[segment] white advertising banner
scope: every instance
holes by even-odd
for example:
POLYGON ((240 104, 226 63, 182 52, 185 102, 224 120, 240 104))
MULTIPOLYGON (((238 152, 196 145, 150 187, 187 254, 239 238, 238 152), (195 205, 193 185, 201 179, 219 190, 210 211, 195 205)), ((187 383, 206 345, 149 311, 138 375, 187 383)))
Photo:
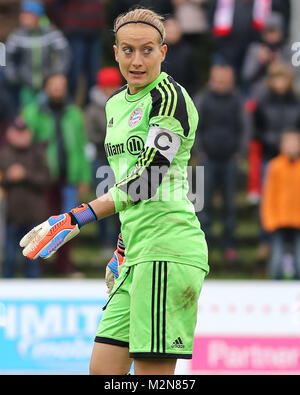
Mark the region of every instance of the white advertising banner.
POLYGON ((190 374, 259 374, 277 374, 300 373, 300 282, 286 281, 206 281, 200 297, 193 358, 190 363, 181 363, 181 371, 190 374))
MULTIPOLYGON (((193 357, 192 361, 178 360, 176 374, 300 374, 300 282, 286 281, 279 282, 267 281, 226 281, 206 280, 200 298, 193 357)), ((102 308, 107 300, 106 287, 103 280, 0 280, 0 373, 16 372, 41 373, 88 374, 89 360, 96 331, 102 315, 102 308)))

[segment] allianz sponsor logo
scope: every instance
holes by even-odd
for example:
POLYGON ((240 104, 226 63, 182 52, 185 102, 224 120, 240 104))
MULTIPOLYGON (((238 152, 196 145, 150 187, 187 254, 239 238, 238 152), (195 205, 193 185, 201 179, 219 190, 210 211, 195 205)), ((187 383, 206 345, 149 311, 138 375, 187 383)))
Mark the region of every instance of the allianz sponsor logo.
POLYGON ((100 313, 99 304, 93 303, 76 304, 70 303, 66 304, 52 303, 27 303, 21 304, 10 302, 8 303, 1 303, 0 336, 0 345, 1 343, 1 338, 6 342, 16 342, 16 348, 18 353, 23 357, 35 359, 42 359, 46 358, 63 360, 74 359, 76 360, 89 358, 91 353, 92 341, 94 337, 99 323, 100 313))
POLYGON ((126 143, 110 144, 112 143, 105 143, 104 146, 106 152, 106 156, 109 157, 117 155, 125 154, 125 146, 126 148, 128 153, 135 156, 139 154, 142 150, 144 147, 144 142, 142 138, 138 136, 132 136, 127 139, 126 143))
POLYGON ((113 144, 109 143, 105 143, 104 146, 106 152, 106 156, 109 157, 116 155, 120 155, 125 153, 124 144, 125 143, 113 144))

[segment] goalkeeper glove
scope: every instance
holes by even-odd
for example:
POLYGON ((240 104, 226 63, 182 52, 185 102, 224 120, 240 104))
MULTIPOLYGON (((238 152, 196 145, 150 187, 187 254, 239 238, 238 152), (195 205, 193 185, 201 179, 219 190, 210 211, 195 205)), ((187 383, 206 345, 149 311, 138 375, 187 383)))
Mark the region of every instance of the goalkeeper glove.
POLYGON ((87 204, 81 204, 81 205, 73 209, 68 213, 50 217, 48 220, 35 227, 21 239, 20 246, 23 247, 23 255, 30 259, 36 259, 39 257, 46 259, 50 257, 61 247, 68 241, 75 237, 79 233, 82 226, 98 219, 91 207, 87 204))
POLYGON ((117 247, 113 254, 113 256, 107 265, 106 270, 106 274, 105 279, 108 290, 107 293, 111 293, 111 291, 114 285, 116 279, 119 277, 120 267, 123 263, 125 255, 125 246, 123 242, 122 236, 120 233, 118 237, 117 247))

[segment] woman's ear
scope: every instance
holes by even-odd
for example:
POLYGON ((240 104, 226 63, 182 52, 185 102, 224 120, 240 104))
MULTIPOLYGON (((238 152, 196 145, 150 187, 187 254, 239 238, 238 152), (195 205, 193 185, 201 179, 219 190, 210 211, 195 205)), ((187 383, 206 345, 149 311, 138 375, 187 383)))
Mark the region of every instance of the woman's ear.
POLYGON ((166 56, 167 50, 168 48, 166 44, 163 44, 161 47, 162 62, 164 61, 166 56))
POLYGON ((115 60, 118 62, 119 62, 118 57, 118 48, 116 44, 114 44, 113 47, 114 52, 115 56, 115 60))

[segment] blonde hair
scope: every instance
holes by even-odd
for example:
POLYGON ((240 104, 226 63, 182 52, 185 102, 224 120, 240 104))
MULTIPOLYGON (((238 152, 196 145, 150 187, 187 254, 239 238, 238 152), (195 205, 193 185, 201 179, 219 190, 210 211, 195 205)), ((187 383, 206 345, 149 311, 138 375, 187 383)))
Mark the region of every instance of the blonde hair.
POLYGON ((293 73, 291 68, 288 63, 278 62, 272 62, 267 71, 267 82, 270 88, 271 86, 272 88, 272 84, 273 78, 280 76, 287 78, 289 90, 292 90, 293 86, 293 73))
POLYGON ((114 23, 114 32, 116 37, 118 31, 123 25, 131 23, 143 23, 147 25, 151 26, 156 29, 159 34, 160 34, 161 44, 165 41, 165 36, 164 17, 151 10, 146 8, 138 7, 118 16, 114 23))

